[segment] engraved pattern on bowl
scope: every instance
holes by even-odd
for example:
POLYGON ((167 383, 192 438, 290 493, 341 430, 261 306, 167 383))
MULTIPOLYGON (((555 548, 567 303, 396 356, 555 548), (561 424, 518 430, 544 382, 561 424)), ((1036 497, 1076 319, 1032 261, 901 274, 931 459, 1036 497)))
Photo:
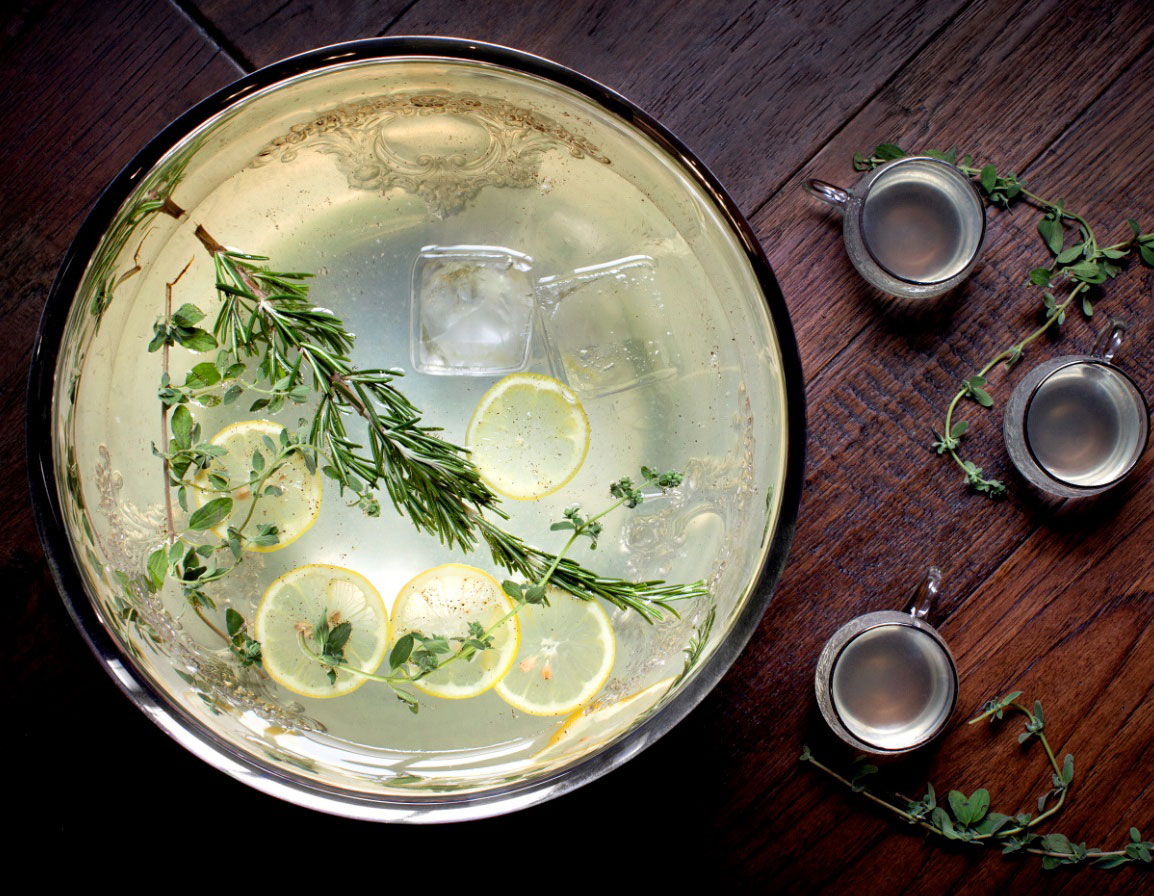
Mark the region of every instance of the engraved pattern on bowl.
POLYGON ((337 107, 273 140, 252 163, 258 167, 277 157, 283 162, 292 162, 305 147, 331 155, 351 188, 386 193, 397 188, 422 197, 434 217, 441 219, 462 211, 485 187, 521 188, 541 185, 539 171, 542 153, 563 144, 574 158, 590 158, 607 165, 611 163, 591 142, 576 135, 542 115, 502 100, 465 93, 416 94, 400 92, 337 107))

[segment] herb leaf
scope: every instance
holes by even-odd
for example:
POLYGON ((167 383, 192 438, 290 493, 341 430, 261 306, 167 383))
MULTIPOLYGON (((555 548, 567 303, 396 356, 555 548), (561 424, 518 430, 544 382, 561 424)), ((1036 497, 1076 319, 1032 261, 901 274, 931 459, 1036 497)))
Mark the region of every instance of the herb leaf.
POLYGON ((228 497, 219 497, 211 500, 192 514, 188 521, 188 527, 192 530, 199 531, 209 529, 215 526, 225 519, 232 512, 233 500, 228 497))

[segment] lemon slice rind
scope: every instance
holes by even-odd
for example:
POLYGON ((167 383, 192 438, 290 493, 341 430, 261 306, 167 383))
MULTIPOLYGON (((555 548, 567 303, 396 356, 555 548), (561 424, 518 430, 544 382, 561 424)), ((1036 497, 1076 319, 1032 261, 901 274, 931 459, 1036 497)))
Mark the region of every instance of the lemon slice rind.
POLYGON ((549 605, 526 605, 519 612, 521 627, 521 646, 512 668, 496 686, 497 693, 510 705, 521 712, 537 716, 559 716, 578 710, 592 700, 608 680, 615 660, 615 640, 609 616, 597 601, 582 599, 554 588, 549 592, 549 605))
MULTIPOLYGON (((250 534, 257 531, 261 523, 274 523, 277 527, 278 542, 271 545, 256 545, 246 541, 244 550, 262 553, 278 551, 294 543, 312 527, 319 515, 322 496, 321 476, 316 472, 309 472, 302 457, 294 453, 265 483, 282 489, 280 495, 262 497, 246 530, 250 534)), ((229 469, 228 461, 234 458, 234 465, 248 471, 253 449, 259 449, 268 461, 268 449, 262 438, 267 435, 277 445, 283 426, 270 420, 256 419, 236 422, 223 428, 210 440, 211 444, 226 448, 230 453, 223 458, 215 459, 209 470, 229 469), (243 455, 236 451, 237 446, 243 448, 243 455)), ((249 499, 235 499, 232 514, 210 530, 219 537, 224 539, 228 526, 235 520, 243 519, 250 505, 249 499)), ((215 495, 204 489, 208 482, 208 471, 202 471, 194 478, 196 505, 202 506, 215 495)))
POLYGON ((671 676, 628 696, 606 703, 593 703, 572 713, 544 746, 532 757, 534 762, 546 762, 562 757, 572 760, 596 750, 610 741, 635 722, 648 714, 669 689, 675 680, 675 676, 671 676))
POLYGON ((560 381, 541 374, 516 373, 499 380, 482 396, 466 430, 465 444, 483 480, 500 495, 515 500, 535 500, 554 493, 571 481, 583 465, 589 449, 590 429, 588 418, 576 395, 560 381))

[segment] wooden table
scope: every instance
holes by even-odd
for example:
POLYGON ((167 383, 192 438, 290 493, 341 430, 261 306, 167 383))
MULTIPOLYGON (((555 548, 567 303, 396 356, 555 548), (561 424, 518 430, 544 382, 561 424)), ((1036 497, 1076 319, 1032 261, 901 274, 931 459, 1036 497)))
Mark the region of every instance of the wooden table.
POLYGON ((289 832, 303 848, 386 867, 403 854, 467 880, 471 866, 514 875, 538 843, 558 875, 605 874, 604 856, 656 857, 772 892, 1129 891, 1151 885, 1146 870, 1041 872, 1039 861, 965 847, 942 848, 797 761, 803 742, 839 761, 814 706, 812 675, 821 645, 846 619, 894 605, 929 561, 943 566, 947 590, 937 619, 958 660, 962 684, 955 725, 938 745, 893 769, 911 791, 931 779, 939 792, 987 787, 1002 811, 1029 810, 1050 779, 1039 745, 1018 749, 1016 720, 997 728, 960 724, 992 695, 1015 689, 1042 700, 1054 749, 1078 757, 1071 801, 1053 828, 1107 850, 1126 843, 1130 824, 1154 834, 1154 452, 1148 452, 1130 481, 1105 500, 1077 508, 1039 499, 1014 475, 1001 442, 1001 403, 1032 362, 1091 347, 1099 320, 1119 314, 1139 323, 1122 362, 1147 394, 1154 395, 1151 270, 1137 264, 1098 295, 1093 322, 1073 312, 1058 339, 1032 346, 1025 365, 992 375, 993 411, 965 405, 967 454, 1011 487, 1000 503, 968 492, 957 467, 931 452, 931 431, 960 381, 1037 320, 1039 291, 1025 288, 1026 272, 1047 260, 1031 208, 990 212, 986 252, 973 277, 953 294, 914 313, 865 286, 844 255, 838 218, 800 190, 808 176, 852 183, 851 154, 890 140, 912 149, 959 147, 1083 211, 1109 243, 1126 239, 1129 215, 1154 229, 1154 17, 1146 0, 1092 4, 1044 0, 899 0, 870 4, 807 2, 462 3, 457 0, 309 3, 304 0, 58 0, 26 0, 1 18, 0 73, 3 367, 0 490, 5 760, 18 785, 6 811, 38 835, 164 845, 182 839, 225 867, 271 854, 226 857, 232 835, 257 844, 263 831, 289 832), (778 593, 747 649, 713 693, 673 732, 625 767, 569 796, 511 817, 441 829, 383 829, 313 814, 258 794, 200 763, 154 728, 97 668, 57 597, 32 523, 23 449, 24 385, 38 318, 61 255, 102 188, 155 131, 193 103, 247 71, 314 46, 368 35, 464 35, 541 54, 605 82, 659 118, 711 167, 752 222, 783 286, 801 347, 808 392, 808 464, 798 531, 778 593))

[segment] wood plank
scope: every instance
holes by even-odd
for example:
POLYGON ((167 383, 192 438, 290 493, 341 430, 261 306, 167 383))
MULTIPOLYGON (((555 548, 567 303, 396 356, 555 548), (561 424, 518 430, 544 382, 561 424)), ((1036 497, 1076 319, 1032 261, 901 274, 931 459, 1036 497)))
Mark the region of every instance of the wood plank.
POLYGON ((0 460, 7 474, 0 480, 0 576, 7 598, 0 603, 0 625, 14 637, 0 660, 0 678, 4 679, 0 711, 11 723, 11 739, 5 738, 5 758, 29 777, 18 789, 33 830, 76 830, 86 813, 67 814, 68 805, 105 806, 124 799, 123 782, 139 772, 162 781, 167 768, 202 780, 216 775, 173 744, 134 708, 98 668, 55 592, 33 525, 24 455, 24 398, 31 348, 43 304, 65 249, 100 191, 143 144, 178 114, 240 73, 171 6, 138 0, 94 4, 76 0, 63 0, 44 9, 33 10, 5 30, 0 55, 0 130, 0 169, 6 173, 0 211, 0 307, 6 358, 0 377, 0 460), (83 749, 89 769, 103 769, 82 785, 62 770, 74 767, 77 732, 110 732, 116 736, 86 739, 83 749), (144 760, 137 750, 155 751, 144 760))
MULTIPOLYGON (((921 321, 857 312, 869 324, 852 346, 809 380, 809 396, 813 413, 810 434, 809 500, 824 508, 803 514, 801 538, 814 546, 803 562, 830 573, 833 546, 853 561, 838 571, 830 585, 844 594, 863 597, 885 587, 885 554, 893 548, 923 557, 935 546, 947 556, 969 547, 958 588, 966 594, 985 579, 1006 549, 1036 526, 1051 504, 1034 500, 1028 492, 995 509, 972 500, 960 486, 960 472, 929 454, 930 427, 936 425, 959 381, 1034 322, 1038 298, 1020 285, 1028 269, 1045 258, 1033 226, 1036 215, 1026 209, 994 219, 987 258, 946 319, 921 321), (937 489, 920 495, 912 506, 884 500, 886 495, 903 493, 910 476, 927 476, 937 489), (998 312, 1008 292, 1022 310, 1004 315, 998 312), (869 475, 845 476, 847 465, 869 475), (885 446, 884 453, 869 450, 871 445, 885 446), (955 523, 968 517, 966 528, 955 523)), ((1090 201, 1083 203, 1092 220, 1114 217, 1113 237, 1103 228, 1102 239, 1123 239, 1129 213, 1154 224, 1154 202, 1142 188, 1146 178, 1137 160, 1144 158, 1146 129, 1151 127, 1149 106, 1124 102, 1149 76, 1149 52, 1101 102, 1111 111, 1091 117, 1072 134, 1093 134, 1099 118, 1119 134, 1106 149, 1097 140, 1068 136, 1036 166, 1035 184, 1046 184, 1051 193, 1071 195, 1082 166, 1095 172, 1095 181, 1084 187, 1090 201)), ((974 422, 964 447, 992 474, 1008 481, 1013 474, 1001 446, 1000 418, 966 403, 961 416, 974 422)), ((1068 334, 1058 348, 1038 347, 1008 376, 998 373, 993 390, 1000 402, 1037 359, 1090 348, 1095 330, 1075 316, 1065 325, 1068 334)), ((1098 311, 1137 318, 1142 312, 1141 274, 1109 286, 1098 311)), ((1147 392, 1152 384, 1146 373, 1150 346, 1134 339, 1129 367, 1147 392)), ((831 305, 838 304, 838 293, 826 285, 831 305)), ((798 564, 792 564, 791 574, 804 574, 798 564)))
MULTIPOLYGON (((47 292, 65 250, 85 213, 111 178, 152 135, 189 106, 238 75, 238 71, 207 44, 169 8, 146 2, 122 2, 100 6, 74 1, 55 5, 34 30, 18 32, 4 45, 3 80, 11 88, 0 92, 0 123, 7 138, 0 145, 0 168, 6 175, 0 235, 0 255, 20 262, 5 266, 0 275, 0 320, 14 353, 0 375, 0 411, 6 420, 21 420, 30 347, 47 292), (93 61, 83 69, 69 62, 77 56, 93 61)), ((0 502, 0 525, 35 542, 26 505, 22 425, 0 430, 0 462, 16 472, 6 485, 12 499, 0 502)), ((0 545, 0 568, 12 560, 10 541, 0 545)))
POLYGON ((332 0, 328 2, 285 2, 281 0, 251 0, 242 4, 227 0, 178 0, 195 20, 205 25, 213 37, 220 36, 228 47, 235 49, 241 63, 248 69, 259 68, 285 57, 333 43, 377 36, 406 9, 413 4, 413 0, 332 0))
MULTIPOLYGON (((55 6, 62 5, 63 0, 9 0, 0 12, 0 60, 4 60, 11 48, 19 45, 20 40, 33 29, 52 11, 55 6)), ((4 61, 0 61, 0 71, 6 71, 7 67, 4 61)))
MULTIPOLYGON (((962 300, 936 319, 882 318, 875 300, 850 284, 848 298, 828 286, 829 270, 803 271, 833 304, 858 301, 857 316, 870 323, 811 382, 811 463, 798 540, 774 609, 730 678, 760 674, 759 682, 726 697, 740 702, 773 693, 775 709, 806 702, 809 685, 797 670, 815 657, 825 637, 853 614, 886 606, 886 594, 901 595, 918 564, 950 558, 943 628, 961 662, 969 711, 992 693, 1022 686, 1046 698, 1071 732, 1085 707, 1073 703, 1064 673, 1077 669, 1087 678, 1075 691, 1087 701, 1107 692, 1111 676, 1123 677, 1139 698, 1154 686, 1150 665, 1134 661, 1142 647, 1119 637, 1119 627, 1141 632, 1152 621, 1141 597, 1150 581, 1141 546, 1151 544, 1148 525, 1138 526, 1130 514, 1145 514, 1151 498, 1151 458, 1144 458, 1133 483, 1086 515, 1068 507, 1055 524, 1051 505, 1018 494, 1000 506, 961 493, 954 471, 932 465, 922 421, 934 418, 960 378, 1022 327, 1021 318, 998 315, 1000 293, 1015 289, 1039 247, 1030 212, 1019 225, 1014 217, 996 234, 984 266, 962 300), (1008 624, 985 613, 1007 614, 1020 637, 999 656, 982 657, 978 647, 1008 624), (1111 567, 1125 568, 1126 587, 1099 589, 1098 576, 1111 567), (1125 609, 1097 620, 1099 593, 1117 594, 1125 609), (1079 633, 1052 650, 1050 641, 1071 628, 1079 633), (1062 594, 1043 608, 1033 592, 1062 594), (1025 568, 1034 572, 1014 588, 1025 568), (1025 543, 1003 568, 1003 559, 1025 543)), ((1133 102, 1154 76, 1154 53, 1148 51, 1032 166, 1033 179, 1073 198, 1082 191, 1090 218, 1154 217, 1144 166, 1153 119, 1149 103, 1133 102)), ((808 843, 815 852, 849 850, 846 861, 797 874, 797 891, 821 887, 852 891, 886 879, 894 851, 926 855, 901 844, 908 833, 868 811, 830 825, 834 815, 858 804, 830 789, 836 809, 811 816, 797 832, 792 814, 756 833, 758 847, 768 850, 774 842, 808 843)), ((789 752, 822 723, 795 717, 760 744, 741 744, 755 754, 733 770, 733 782, 761 773, 760 798, 788 806, 812 796, 810 782, 790 780, 789 752)), ((1133 781, 1140 797, 1152 767, 1141 757, 1151 720, 1123 703, 1117 711, 1126 719, 1121 767, 1136 772, 1115 777, 1106 769, 1098 780, 1133 781)), ((1140 810, 1131 820, 1144 829, 1152 826, 1139 805, 1120 793, 1109 808, 1123 817, 1105 819, 1090 802, 1083 815, 1067 813, 1071 831, 1090 838, 1099 822, 1122 825, 1128 808, 1140 810)), ((1114 285, 1102 306, 1140 317, 1149 314, 1148 279, 1140 274, 1114 285)), ((1079 723, 1071 748, 1081 756, 1114 756, 1116 748, 1103 734, 1115 728, 1098 719, 1079 723)), ((968 728, 947 738, 933 767, 978 786, 976 769, 955 759, 957 738, 976 737, 968 728)), ((1087 348, 1093 331, 1074 320, 1061 346, 1038 349, 1008 381, 1015 382, 1038 358, 1087 348)), ((946 852, 925 858, 935 887, 953 875, 959 887, 973 860, 946 852)), ((1029 871, 985 859, 980 867, 983 888, 1036 880, 1029 871)), ((981 457, 1001 459, 999 418, 987 414, 969 447, 981 457)), ((1148 339, 1122 361, 1149 394, 1152 353, 1148 339)), ((994 776, 1002 785, 1031 786, 1034 776, 1015 765, 994 776)), ((798 245, 813 233, 787 230, 798 245)), ((994 473, 1004 473, 1005 462, 995 459, 994 473)))
MULTIPOLYGON (((1075 784, 1068 805, 1049 830, 1061 830, 1076 841, 1113 850, 1126 843, 1131 823, 1146 831, 1153 821, 1149 799, 1154 763, 1148 749, 1154 711, 1148 699, 1154 689, 1154 677, 1147 658, 1154 643, 1154 614, 1149 597, 1154 586, 1154 560, 1134 557, 1132 545, 1154 540, 1153 484, 1147 481, 1131 502, 1139 518, 1115 529, 1103 524, 1091 534, 1049 531, 1018 552, 972 599, 959 625, 952 620, 943 627, 959 660, 965 696, 962 713, 973 713, 986 696, 1022 688, 1025 700, 1043 699, 1049 737, 1060 761, 1067 751, 1075 754, 1075 784)), ((905 793, 917 793, 928 776, 942 794, 949 785, 969 792, 978 786, 989 786, 995 809, 1036 812, 1034 800, 1049 787, 1049 767, 1038 744, 1020 751, 1014 742, 1022 722, 1008 719, 1000 725, 956 728, 946 737, 928 769, 904 769, 900 775, 905 793)), ((819 851, 860 840, 867 844, 851 868, 823 871, 822 884, 853 891, 886 872, 887 849, 902 849, 901 840, 919 839, 899 822, 884 820, 858 806, 852 824, 813 833, 812 846, 819 851)), ((987 857, 978 865, 962 853, 937 855, 926 861, 935 885, 965 892, 969 873, 980 869, 980 887, 970 880, 968 891, 989 892, 990 887, 1015 890, 1034 877, 1021 860, 1007 863, 987 857)), ((1094 892, 1132 892, 1133 879, 1113 881, 1094 877, 1094 892)), ((829 784, 829 799, 847 811, 854 811, 854 799, 829 784)))
MULTIPOLYGON (((1032 214, 996 215, 984 265, 962 292, 922 314, 904 314, 865 289, 844 260, 836 222, 797 190, 802 176, 848 174, 850 153, 890 136, 920 146, 973 140, 967 148, 1021 166, 1034 183, 1067 196, 1104 224, 1133 212, 1153 221, 1146 161, 1152 127, 1153 25, 1139 0, 1102 6, 984 2, 919 13, 909 32, 845 3, 727 8, 672 4, 555 6, 520 10, 419 0, 393 30, 462 33, 525 47, 592 73, 659 114, 709 161, 749 209, 781 187, 756 220, 795 313, 810 376, 811 464, 793 559, 769 614, 736 666, 690 718, 634 762, 558 801, 503 819, 437 830, 381 829, 325 817, 273 801, 221 776, 166 739, 97 671, 56 597, 29 523, 18 440, 27 345, 59 254, 99 188, 159 124, 238 71, 184 16, 144 3, 91 4, 63 1, 30 9, 0 40, 0 121, 8 125, 0 163, 17 187, 0 199, 3 257, 22 261, 0 290, 0 319, 20 355, 0 378, 0 458, 18 466, 2 487, 0 573, 16 599, 0 602, 0 624, 23 636, 4 661, 3 710, 18 726, 3 748, 11 766, 43 773, 70 767, 75 733, 85 735, 89 776, 57 776, 20 804, 30 826, 91 837, 137 830, 145 811, 157 827, 210 833, 231 822, 253 847, 237 858, 250 866, 287 828, 300 842, 339 843, 356 855, 387 841, 417 867, 428 857, 469 859, 481 848, 550 839, 605 853, 627 838, 631 854, 708 868, 718 882, 760 884, 758 892, 1130 892, 1147 881, 1139 872, 1042 875, 1036 863, 938 849, 795 761, 801 742, 834 752, 812 703, 812 667, 823 640, 852 615, 896 602, 931 553, 950 560, 940 623, 964 676, 959 720, 992 693, 1020 687, 1045 701, 1056 750, 1077 755, 1076 791, 1058 829, 1107 847, 1122 839, 1130 821, 1150 832, 1154 603, 1154 453, 1120 494, 1077 512, 1016 494, 999 506, 963 494, 953 471, 927 454, 921 420, 941 407, 956 383, 1030 316, 1018 281, 1039 253, 1032 214)), ((892 769, 913 790, 929 777, 939 787, 991 785, 997 803, 1028 807, 1046 776, 1037 748, 1018 754, 1015 722, 1004 729, 955 727, 938 747, 905 760, 892 769)), ((263 62, 376 24, 336 20, 306 0, 236 10, 203 0, 207 33, 263 62)), ((1149 283, 1139 276, 1113 287, 1100 308, 1150 316, 1149 283)), ((1037 359, 1086 345, 1092 329, 1072 319, 1060 344, 1041 348, 996 387, 999 400, 1037 359)), ((983 415, 968 445, 1004 475, 997 413, 983 415)), ((1122 361, 1149 393, 1154 387, 1150 341, 1136 334, 1122 361)), ((346 19, 370 8, 349 3, 346 19)))
POLYGON ((670 4, 655 0, 625 4, 608 2, 566 5, 503 3, 467 7, 452 0, 423 0, 402 16, 389 33, 437 34, 452 33, 521 48, 545 56, 591 76, 632 99, 678 135, 715 172, 743 209, 752 210, 791 172, 801 158, 807 157, 965 4, 957 2, 927 4, 902 0, 881 4, 785 2, 754 1, 720 14, 716 4, 704 1, 670 4))
MULTIPOLYGON (((959 587, 964 594, 978 586, 1006 547, 1033 529, 1028 514, 1044 508, 1018 501, 995 511, 975 504, 959 487, 959 474, 929 455, 930 431, 959 381, 1032 320, 1032 309, 1010 316, 970 313, 971 309, 1000 308, 1008 291, 1022 296, 1021 278, 1040 256, 1031 213, 1025 210, 1012 216, 991 217, 991 241, 984 265, 956 297, 934 306, 926 317, 894 314, 894 303, 879 302, 855 275, 841 270, 849 265, 837 245, 824 242, 832 227, 811 226, 787 232, 795 247, 811 239, 824 264, 789 268, 787 258, 778 258, 778 267, 809 286, 787 291, 805 305, 794 317, 800 324, 845 321, 844 330, 861 329, 858 341, 821 371, 821 350, 802 335, 803 352, 809 356, 811 417, 810 463, 800 537, 806 572, 794 561, 790 573, 805 578, 820 568, 829 590, 852 597, 854 607, 886 587, 886 575, 898 575, 884 559, 890 550, 924 556, 928 547, 939 544, 947 555, 978 534, 969 554, 990 556, 990 562, 971 559, 959 587), (884 497, 906 493, 911 475, 927 477, 934 487, 903 506, 884 497), (972 529, 948 535, 956 520, 973 511, 972 529), (820 312, 813 307, 816 297, 827 299, 820 312), (885 446, 884 454, 870 451, 870 445, 885 446), (844 475, 847 465, 860 472, 855 476, 844 475), (1007 511, 1006 525, 992 525, 1007 511)), ((1133 160, 1141 157, 1141 128, 1149 124, 1141 118, 1117 125, 1132 136, 1127 148, 1113 153, 1117 169, 1100 169, 1101 184, 1111 183, 1116 194, 1128 188, 1143 196, 1133 160)), ((991 472, 1006 476, 997 417, 966 410, 976 426, 966 445, 979 458, 993 458, 991 472)), ((781 220, 793 220, 805 198, 796 184, 770 204, 782 203, 781 220)), ((1069 162, 1076 171, 1080 159, 1097 161, 1101 146, 1095 141, 1069 162)), ((1073 319, 1066 329, 1080 334, 1082 348, 1093 338, 1081 322, 1073 319)), ((1057 193, 1071 187, 1039 169, 1039 183, 1053 182, 1057 193)), ((951 42, 977 40, 977 33, 951 32, 951 42)), ((966 16, 974 32, 985 29, 981 16, 966 16)), ((982 55, 1002 58, 1007 48, 994 46, 982 55)), ((772 255, 787 251, 777 241, 766 240, 772 255)), ((1115 289, 1113 301, 1123 302, 1125 293, 1115 289)), ((1015 371, 1008 382, 1015 382, 1028 364, 1015 371)), ((999 385, 998 397, 1004 400, 1008 387, 999 385)), ((851 151, 845 146, 838 155, 845 160, 851 151)), ((1138 211, 1129 203, 1111 207, 1138 211)), ((1129 79, 1131 91, 1142 82, 1129 79)), ((882 114, 870 108, 863 115, 882 114)), ((1010 48, 1018 37, 1010 33, 1010 48)))
MULTIPOLYGON (((1026 230, 1020 249, 1026 259, 1018 266, 995 266, 988 248, 979 276, 949 296, 920 310, 886 298, 863 282, 844 255, 839 217, 800 190, 810 176, 850 185, 860 176, 851 169, 852 154, 888 140, 914 149, 955 147, 1034 179, 1036 157, 1154 38, 1154 20, 1141 2, 1121 3, 1104 10, 1055 0, 1011 3, 987 0, 971 7, 870 103, 758 212, 752 221, 784 285, 808 375, 813 380, 865 325, 903 331, 921 342, 928 338, 919 332, 961 316, 965 307, 1002 308, 1009 290, 1021 283, 1021 268, 1038 255, 1032 219, 989 215, 993 239, 1026 230), (1062 54, 1039 53, 1041 35, 1068 34, 1068 44, 1062 54), (1072 57, 1086 77, 1065 78, 1072 57), (1118 34, 1128 35, 1124 45, 1118 44, 1118 34)), ((1112 209, 1097 197, 1109 185, 1106 177, 1087 185, 1085 176, 1071 168, 1071 178, 1044 185, 1058 195, 1079 189, 1089 210, 1102 218, 1112 209)), ((1116 208, 1110 220, 1148 209, 1149 191, 1140 190, 1116 208)))
MULTIPOLYGON (((0 168, 6 175, 0 255, 21 261, 0 271, 0 320, 17 354, 0 374, 0 410, 8 420, 21 419, 29 350, 47 291, 62 255, 85 213, 108 181, 157 130, 193 103, 239 74, 192 30, 174 31, 174 11, 146 2, 122 2, 99 9, 88 3, 59 4, 39 27, 5 45, 3 80, 13 88, 0 92, 0 123, 7 138, 0 145, 0 168), (68 61, 77 53, 100 59, 92 68, 80 69, 68 61), (86 37, 78 47, 74 35, 73 28, 86 37), (115 131, 104 128, 109 120, 116 121, 115 131)), ((15 500, 0 502, 0 525, 30 532, 25 502, 22 427, 8 427, 0 435, 0 461, 22 472, 11 481, 15 500)), ((10 558, 8 544, 0 546, 0 567, 10 558)))

